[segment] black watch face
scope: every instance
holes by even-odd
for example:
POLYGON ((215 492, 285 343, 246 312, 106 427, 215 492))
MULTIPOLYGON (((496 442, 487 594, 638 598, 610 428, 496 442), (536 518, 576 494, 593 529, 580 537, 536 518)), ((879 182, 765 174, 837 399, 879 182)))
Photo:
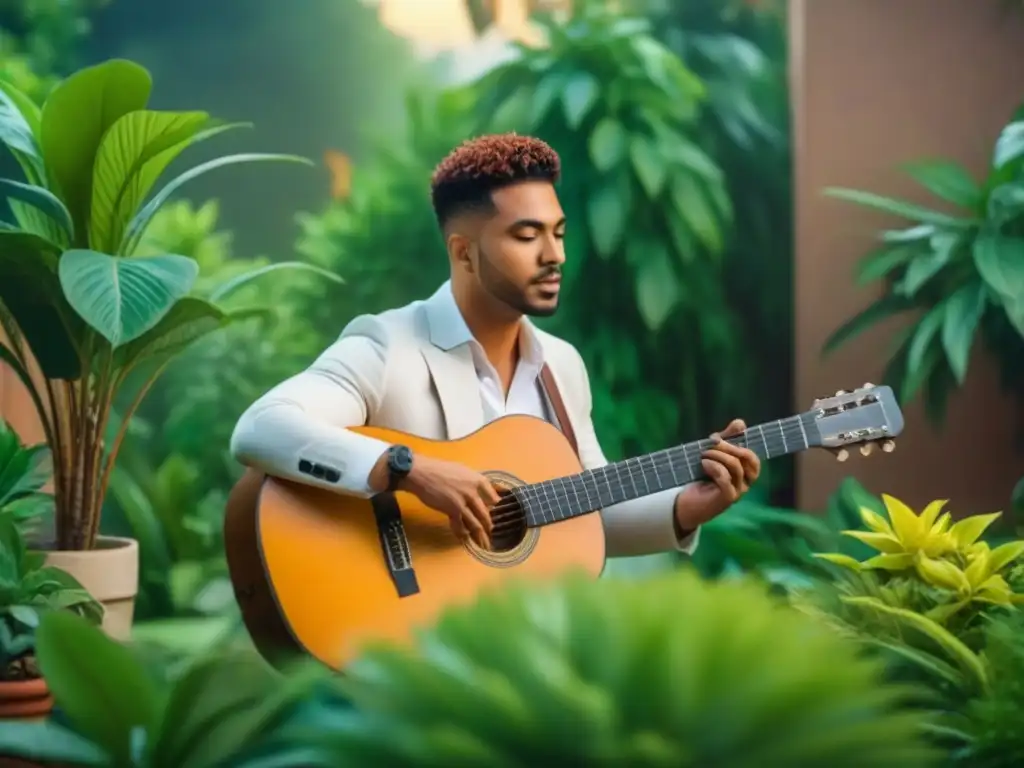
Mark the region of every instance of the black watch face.
POLYGON ((392 464, 395 471, 401 473, 407 473, 411 471, 412 463, 412 450, 405 446, 397 446, 392 455, 392 464))

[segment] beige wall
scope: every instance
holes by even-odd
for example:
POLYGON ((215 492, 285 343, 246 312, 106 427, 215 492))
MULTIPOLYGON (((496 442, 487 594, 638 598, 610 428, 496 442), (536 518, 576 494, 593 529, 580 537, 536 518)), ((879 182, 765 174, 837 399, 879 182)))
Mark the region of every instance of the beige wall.
MULTIPOLYGON (((43 432, 31 400, 26 390, 17 377, 5 364, 0 363, 0 418, 9 423, 20 436, 23 442, 34 444, 44 441, 43 432)), ((7 342, 4 334, 0 330, 0 342, 7 342)))
MULTIPOLYGON (((826 186, 848 186, 925 201, 929 198, 898 172, 898 163, 929 156, 947 156, 983 173, 997 131, 1024 97, 1024 8, 1008 12, 1002 0, 791 0, 796 210, 796 407, 806 409, 814 398, 880 380, 894 323, 821 360, 819 349, 829 333, 875 297, 872 291, 852 288, 852 266, 870 247, 875 229, 893 223, 887 217, 820 195, 826 186)), ((908 406, 906 430, 893 455, 854 456, 844 466, 820 451, 798 459, 798 501, 804 508, 819 508, 843 476, 851 473, 875 492, 887 492, 919 505, 933 498, 948 498, 959 512, 991 511, 1005 506, 1015 481, 1024 474, 1024 457, 1011 455, 1014 406, 1000 392, 994 368, 982 353, 973 356, 966 388, 950 404, 946 429, 940 434, 928 426, 918 406, 908 406)))

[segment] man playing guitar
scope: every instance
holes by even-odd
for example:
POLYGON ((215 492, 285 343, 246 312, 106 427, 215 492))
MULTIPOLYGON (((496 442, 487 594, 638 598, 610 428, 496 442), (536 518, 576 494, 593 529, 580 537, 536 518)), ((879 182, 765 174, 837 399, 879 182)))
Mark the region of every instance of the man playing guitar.
MULTIPOLYGON (((267 392, 242 415, 232 438, 232 452, 239 461, 266 474, 364 498, 389 490, 407 491, 448 518, 455 534, 488 548, 493 525, 489 511, 500 499, 486 476, 455 461, 413 453, 409 448, 350 431, 351 427, 380 426, 440 441, 460 438, 507 414, 525 414, 548 420, 573 437, 584 469, 607 465, 593 429, 588 373, 575 347, 535 327, 527 318, 549 316, 558 309, 566 220, 555 189, 560 173, 560 158, 544 141, 515 134, 485 136, 462 144, 439 164, 432 178, 432 200, 449 256, 452 277, 432 297, 376 315, 356 317, 311 366, 267 392)), ((759 476, 760 462, 755 452, 720 439, 744 432, 744 422, 734 419, 703 454, 701 465, 709 479, 608 506, 601 511, 609 557, 677 550, 692 553, 698 542, 700 526, 729 508, 759 476)))

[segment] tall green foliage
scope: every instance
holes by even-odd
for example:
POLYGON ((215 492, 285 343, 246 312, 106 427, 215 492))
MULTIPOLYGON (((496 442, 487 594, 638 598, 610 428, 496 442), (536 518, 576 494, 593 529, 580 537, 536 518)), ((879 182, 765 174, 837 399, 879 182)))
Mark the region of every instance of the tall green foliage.
MULTIPOLYGON (((610 457, 629 455, 718 427, 731 416, 751 414, 751 369, 742 342, 762 347, 765 333, 784 338, 788 311, 751 300, 758 277, 787 272, 788 251, 776 241, 751 270, 738 270, 728 262, 737 251, 733 210, 746 193, 741 172, 728 178, 716 158, 711 123, 737 128, 712 88, 735 89, 740 81, 764 76, 757 66, 721 70, 719 58, 703 61, 704 80, 652 36, 652 26, 636 15, 626 17, 586 3, 568 24, 545 22, 551 48, 517 47, 515 56, 470 85, 445 92, 427 108, 419 98, 410 101, 408 147, 381 147, 355 171, 352 198, 332 205, 321 216, 302 215, 300 251, 316 263, 338 269, 350 279, 352 301, 342 307, 313 310, 333 316, 327 327, 338 328, 358 312, 377 311, 427 295, 447 275, 447 265, 430 208, 426 181, 434 164, 462 138, 484 132, 514 130, 547 139, 562 156, 564 172, 559 194, 569 218, 562 310, 541 324, 578 345, 590 369, 597 431, 610 457)), ((770 129, 773 111, 743 114, 753 144, 734 137, 731 152, 784 158, 778 134, 770 129)), ((757 219, 761 232, 776 231, 765 198, 779 191, 773 180, 763 186, 747 220, 757 219)), ((779 375, 780 358, 769 355, 763 363, 766 375, 779 375)), ((788 392, 767 407, 774 414, 788 406, 788 392)), ((704 48, 714 50, 713 34, 704 48)))
MULTIPOLYGON (((634 0, 628 5, 652 18, 652 33, 679 56, 706 84, 707 98, 698 123, 699 143, 721 166, 734 211, 733 226, 725 247, 722 279, 729 302, 735 307, 744 351, 752 357, 757 374, 757 393, 743 406, 743 414, 752 422, 774 419, 792 407, 793 272, 792 267, 792 180, 787 71, 785 4, 776 0, 754 3, 737 0, 689 0, 683 4, 666 0, 634 0)), ((772 474, 788 486, 791 469, 788 458, 772 474)))
POLYGON ((884 295, 835 331, 825 346, 827 352, 850 340, 864 330, 893 315, 911 315, 917 320, 894 339, 894 351, 885 375, 906 401, 921 393, 931 417, 940 423, 949 393, 964 382, 975 340, 980 336, 999 361, 1008 390, 1017 393, 1024 391, 1024 204, 1024 110, 999 132, 986 174, 978 180, 959 164, 939 158, 907 164, 906 173, 945 205, 942 210, 861 190, 829 189, 829 194, 910 222, 910 227, 885 229, 878 233, 880 244, 859 263, 856 278, 859 284, 879 282, 885 286, 884 295), (951 214, 944 209, 950 204, 957 209, 951 214))
POLYGON ((686 434, 709 430, 739 408, 746 392, 746 372, 738 341, 736 316, 725 300, 721 279, 721 255, 732 224, 732 206, 721 169, 698 143, 698 124, 707 92, 706 85, 669 50, 651 38, 647 21, 604 10, 603 4, 585 3, 567 23, 544 22, 551 46, 537 49, 519 45, 516 57, 494 69, 474 86, 480 127, 491 131, 516 130, 546 139, 563 156, 564 178, 560 194, 568 219, 563 309, 544 325, 575 343, 591 370, 595 417, 604 428, 600 438, 614 457, 663 446, 686 434), (703 361, 716 360, 714 373, 703 361))

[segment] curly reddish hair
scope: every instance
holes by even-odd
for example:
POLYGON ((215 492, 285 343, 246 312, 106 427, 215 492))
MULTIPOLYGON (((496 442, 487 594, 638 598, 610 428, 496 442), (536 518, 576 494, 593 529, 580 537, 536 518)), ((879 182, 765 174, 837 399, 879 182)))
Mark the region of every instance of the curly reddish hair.
POLYGON ((442 228, 450 218, 466 210, 493 210, 491 194, 502 187, 529 180, 544 180, 556 184, 560 177, 560 160, 558 154, 545 142, 537 138, 509 133, 483 136, 463 142, 438 164, 431 178, 431 194, 434 211, 442 228))

